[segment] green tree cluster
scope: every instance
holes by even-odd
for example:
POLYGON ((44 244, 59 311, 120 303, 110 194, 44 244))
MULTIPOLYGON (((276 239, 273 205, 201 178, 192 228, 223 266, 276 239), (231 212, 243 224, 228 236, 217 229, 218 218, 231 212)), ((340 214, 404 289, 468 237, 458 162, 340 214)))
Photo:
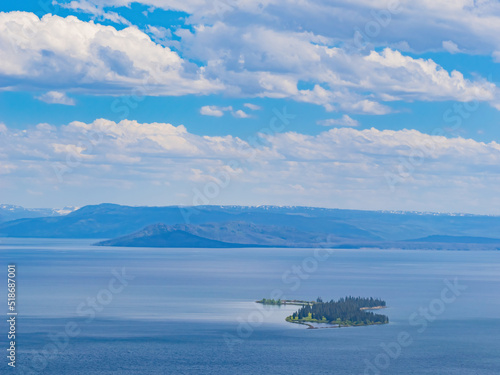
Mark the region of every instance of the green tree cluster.
POLYGON ((291 316, 295 320, 299 320, 304 319, 309 320, 314 319, 319 321, 338 322, 338 323, 360 325, 388 323, 389 320, 387 316, 363 310, 360 308, 371 307, 386 306, 386 302, 380 299, 356 297, 349 296, 349 297, 342 298, 337 301, 332 300, 328 302, 319 302, 322 298, 318 298, 317 302, 311 305, 307 305, 302 307, 291 316))
POLYGON ((282 304, 282 300, 280 299, 277 300, 273 299, 268 299, 264 298, 260 301, 257 302, 267 305, 280 305, 282 304))

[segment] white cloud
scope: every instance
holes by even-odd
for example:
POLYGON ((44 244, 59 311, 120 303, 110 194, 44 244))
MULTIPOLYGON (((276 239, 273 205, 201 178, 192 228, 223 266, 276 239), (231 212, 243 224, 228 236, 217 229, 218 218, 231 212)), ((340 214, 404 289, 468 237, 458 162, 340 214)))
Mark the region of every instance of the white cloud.
MULTIPOLYGON (((0 68, 0 76, 9 90, 31 88, 69 92, 80 92, 119 95, 138 89, 145 95, 175 95, 223 93, 234 97, 259 98, 284 98, 323 106, 326 110, 351 113, 386 114, 391 112, 388 102, 397 100, 410 101, 484 101, 500 109, 500 93, 495 85, 480 77, 467 79, 462 72, 445 69, 431 59, 421 59, 405 55, 397 47, 409 51, 446 50, 452 53, 460 52, 496 54, 500 49, 500 38, 490 36, 500 34, 500 5, 488 0, 482 1, 471 8, 465 0, 452 5, 444 1, 405 2, 378 34, 371 37, 367 45, 356 46, 353 31, 380 20, 373 15, 387 13, 386 1, 342 0, 333 6, 327 2, 284 0, 270 0, 254 3, 243 0, 225 4, 199 1, 141 0, 144 5, 188 12, 188 28, 178 28, 172 39, 170 30, 156 24, 144 27, 153 40, 145 33, 132 26, 121 30, 78 20, 74 17, 63 18, 47 15, 40 20, 32 14, 17 12, 1 14, 0 19, 0 53, 7 57, 0 68), (298 89, 303 81, 313 88, 298 89), (430 24, 429 18, 437 21, 427 28, 419 26, 430 24), (484 31, 489 28, 493 31, 487 38, 484 31), (299 27, 290 27, 292 18, 299 27), (336 27, 331 27, 332 19, 336 20, 336 27)), ((66 2, 66 7, 96 15, 110 14, 109 7, 131 5, 127 0, 82 0, 66 2)))
POLYGON ((221 117, 225 114, 223 113, 227 111, 232 111, 232 107, 231 106, 225 107, 213 106, 207 105, 200 108, 200 114, 208 116, 221 117))
POLYGON ((101 5, 89 0, 75 0, 68 3, 63 2, 59 2, 58 5, 64 8, 69 9, 76 11, 92 14, 96 20, 105 21, 105 20, 113 22, 118 24, 122 24, 130 26, 131 24, 129 21, 115 12, 107 11, 104 10, 102 5, 101 5))
POLYGON ((57 129, 58 128, 54 126, 47 123, 40 123, 36 125, 36 129, 40 130, 41 131, 48 131, 46 132, 56 131, 57 129))
POLYGON ((359 125, 359 122, 356 120, 347 115, 343 115, 341 118, 337 119, 328 119, 320 120, 317 122, 319 125, 326 126, 346 126, 355 127, 359 125))
POLYGON ((413 98, 423 100, 491 101, 495 99, 497 89, 494 84, 484 81, 473 82, 464 78, 463 74, 455 70, 450 73, 430 59, 414 59, 409 56, 404 56, 399 52, 386 48, 380 53, 373 51, 364 59, 370 63, 375 74, 367 78, 364 86, 368 88, 379 86, 389 94, 396 95, 402 98, 413 98))
POLYGON ((170 42, 170 39, 172 36, 171 30, 161 26, 156 26, 148 25, 146 29, 147 33, 150 34, 155 42, 160 44, 165 45, 170 42))
POLYGON ((37 97, 35 98, 49 104, 58 104, 74 106, 76 103, 74 99, 67 96, 66 93, 62 92, 54 91, 50 91, 37 97))
POLYGON ((349 127, 333 128, 314 136, 292 132, 260 135, 261 140, 246 140, 231 136, 206 136, 191 134, 184 126, 165 123, 144 124, 133 121, 116 122, 101 119, 90 123, 76 122, 57 128, 46 124, 21 131, 4 127, 0 143, 0 172, 2 176, 0 187, 4 197, 36 186, 47 198, 53 200, 64 194, 73 198, 91 188, 93 199, 98 201, 115 200, 123 193, 124 199, 134 197, 142 204, 162 204, 165 196, 171 197, 188 192, 189 197, 183 204, 193 204, 194 188, 203 190, 205 184, 229 178, 230 182, 209 204, 229 203, 244 204, 270 203, 349 207, 370 209, 387 208, 456 211, 456 200, 467 195, 468 201, 461 203, 462 210, 490 212, 500 205, 496 187, 500 181, 500 146, 497 142, 484 143, 469 139, 427 135, 415 130, 396 131, 371 129, 359 130, 349 127), (396 191, 390 189, 387 178, 399 180, 396 191), (58 182, 56 170, 63 171, 63 180, 58 182))
POLYGON ((257 110, 261 110, 262 108, 260 106, 250 103, 245 103, 244 105, 245 107, 250 109, 251 110, 255 111, 257 110))
POLYGON ((204 94, 220 91, 224 87, 215 80, 210 80, 204 77, 203 69, 196 67, 180 58, 178 54, 168 48, 154 43, 146 34, 134 27, 128 27, 121 30, 89 22, 83 22, 72 16, 63 18, 49 14, 40 19, 32 13, 18 12, 0 13, 0 53, 3 57, 0 67, 0 75, 4 89, 12 90, 21 89, 42 89, 58 87, 55 91, 95 93, 112 95, 129 94, 139 91, 142 95, 169 95, 204 94))
POLYGON ((442 48, 442 41, 452 40, 470 53, 489 53, 500 49, 500 4, 494 0, 483 0, 479 1, 465 0, 458 1, 438 0, 388 2, 384 0, 339 0, 334 2, 311 0, 266 0, 255 2, 244 0, 210 2, 198 0, 80 0, 80 2, 91 2, 100 6, 127 6, 134 2, 169 10, 183 11, 192 15, 187 21, 193 24, 213 25, 218 22, 234 25, 239 25, 244 17, 245 24, 273 26, 277 30, 289 30, 299 25, 301 29, 335 40, 340 40, 349 44, 355 49, 359 48, 354 39, 356 29, 362 33, 362 41, 375 46, 394 46, 399 43, 406 43, 413 51, 428 51, 442 48))
POLYGON ((224 116, 225 112, 231 112, 233 116, 233 117, 240 118, 250 118, 251 116, 243 111, 244 110, 239 110, 233 111, 233 107, 231 106, 222 107, 220 106, 207 105, 200 108, 200 114, 207 116, 220 117, 224 116))
POLYGON ((188 57, 207 61, 206 76, 216 77, 225 84, 229 93, 236 95, 276 98, 289 98, 298 101, 322 105, 327 111, 338 110, 355 113, 385 114, 392 111, 384 102, 390 100, 407 100, 439 101, 448 100, 466 101, 475 100, 496 103, 497 87, 483 79, 469 80, 457 71, 449 72, 432 60, 415 58, 389 48, 379 51, 346 53, 343 49, 328 46, 329 41, 323 37, 307 32, 276 31, 262 26, 232 26, 218 22, 213 25, 196 28, 192 32, 184 29, 177 31, 188 57), (299 81, 315 83, 312 89, 298 89, 299 81))
POLYGON ((217 106, 202 106, 200 110, 200 114, 208 116, 221 117, 224 115, 224 112, 216 107, 217 106))
POLYGON ((457 44, 451 41, 443 41, 442 44, 443 48, 450 53, 453 54, 461 52, 457 44))
POLYGON ((243 111, 244 110, 236 110, 236 111, 232 113, 234 117, 239 118, 250 118, 251 116, 243 111))

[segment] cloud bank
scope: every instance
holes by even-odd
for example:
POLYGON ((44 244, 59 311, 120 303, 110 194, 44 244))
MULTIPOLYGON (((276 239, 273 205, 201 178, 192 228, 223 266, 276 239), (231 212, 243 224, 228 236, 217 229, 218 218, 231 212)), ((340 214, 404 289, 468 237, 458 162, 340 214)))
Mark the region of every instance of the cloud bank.
POLYGON ((59 128, 44 123, 23 131, 1 127, 0 184, 4 197, 24 189, 38 188, 40 193, 48 197, 68 195, 74 197, 87 188, 97 190, 92 196, 95 201, 115 200, 122 194, 135 197, 135 204, 171 204, 180 201, 184 204, 290 204, 373 209, 390 208, 452 211, 463 210, 478 212, 481 207, 490 207, 493 212, 499 200, 496 187, 500 181, 500 146, 497 142, 483 143, 469 139, 427 135, 415 130, 396 131, 371 129, 333 128, 314 136, 292 132, 270 134, 262 133, 258 139, 242 139, 232 136, 207 136, 191 134, 184 126, 165 123, 141 123, 126 120, 116 123, 102 118, 91 123, 74 122, 59 128), (202 199, 199 194, 210 184, 218 186, 219 193, 209 193, 202 199), (467 202, 453 200, 458 196, 468 196, 467 202))

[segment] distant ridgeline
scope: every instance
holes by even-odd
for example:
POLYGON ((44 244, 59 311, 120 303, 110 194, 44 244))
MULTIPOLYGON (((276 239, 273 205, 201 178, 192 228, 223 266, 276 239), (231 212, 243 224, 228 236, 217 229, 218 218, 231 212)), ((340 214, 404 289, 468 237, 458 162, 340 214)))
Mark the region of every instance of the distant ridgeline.
POLYGON ((351 249, 355 248, 457 250, 500 250, 500 216, 488 216, 347 210, 306 207, 287 207, 269 206, 247 207, 234 206, 158 207, 134 207, 109 204, 86 206, 74 211, 70 208, 62 210, 32 210, 6 205, 0 205, 0 237, 37 238, 62 238, 103 239, 95 245, 103 246, 179 248, 242 248, 246 247, 325 248, 351 249))
POLYGON ((324 303, 320 297, 314 302, 305 302, 301 308, 292 315, 286 318, 287 321, 294 323, 306 324, 313 328, 309 323, 328 323, 339 327, 356 326, 379 324, 386 324, 390 321, 387 316, 380 314, 376 314, 366 310, 386 308, 386 302, 380 299, 356 297, 348 297, 342 298, 337 301, 332 300, 324 303))

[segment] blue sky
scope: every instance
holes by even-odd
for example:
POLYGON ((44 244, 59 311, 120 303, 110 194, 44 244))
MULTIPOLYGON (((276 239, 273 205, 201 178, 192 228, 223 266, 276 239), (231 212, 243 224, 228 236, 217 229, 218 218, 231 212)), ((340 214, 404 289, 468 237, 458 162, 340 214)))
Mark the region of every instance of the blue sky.
POLYGON ((495 1, 379 1, 329 1, 263 0, 259 1, 141 0, 57 0, 1 4, 0 12, 0 193, 2 203, 49 207, 76 206, 106 202, 135 205, 159 205, 178 204, 307 205, 344 208, 460 212, 500 214, 498 193, 500 152, 498 126, 500 119, 500 5, 495 1))

